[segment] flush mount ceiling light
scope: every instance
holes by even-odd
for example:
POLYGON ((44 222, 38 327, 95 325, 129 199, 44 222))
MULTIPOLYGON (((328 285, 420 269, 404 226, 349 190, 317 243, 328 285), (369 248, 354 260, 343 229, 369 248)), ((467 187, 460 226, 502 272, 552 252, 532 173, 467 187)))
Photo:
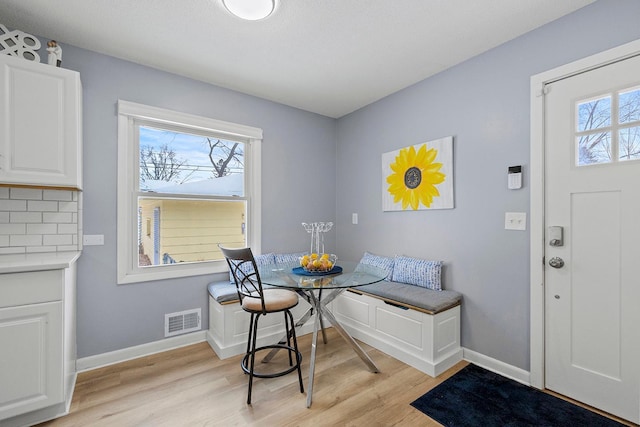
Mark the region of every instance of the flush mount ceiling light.
POLYGON ((223 0, 223 3, 226 9, 233 14, 245 20, 259 20, 267 17, 273 12, 275 5, 275 0, 223 0))

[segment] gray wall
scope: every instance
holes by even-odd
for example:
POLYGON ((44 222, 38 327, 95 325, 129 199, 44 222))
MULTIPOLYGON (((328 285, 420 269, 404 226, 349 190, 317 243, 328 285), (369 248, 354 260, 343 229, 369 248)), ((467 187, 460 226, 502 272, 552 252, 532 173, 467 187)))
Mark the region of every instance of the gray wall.
POLYGON ((462 346, 529 371, 529 232, 504 230, 504 213, 508 211, 529 212, 529 145, 530 115, 529 98, 530 76, 624 43, 640 38, 640 0, 601 0, 587 7, 340 119, 338 126, 337 183, 339 187, 337 205, 337 245, 342 257, 358 258, 365 250, 384 255, 402 254, 445 261, 444 287, 464 293, 462 309, 462 346), (454 166, 455 210, 382 212, 381 153, 450 135, 454 137, 454 166), (519 190, 507 190, 507 167, 511 165, 524 165, 524 187, 519 190), (359 215, 359 225, 351 225, 351 215, 356 211, 359 215))
MULTIPOLYGON (((105 246, 85 246, 78 265, 78 357, 85 357, 163 339, 164 314, 198 307, 202 308, 204 329, 208 328, 208 304, 206 286, 216 276, 202 276, 126 285, 116 285, 116 250, 117 125, 116 102, 120 99, 262 128, 264 133, 262 175, 263 226, 262 231, 262 251, 277 251, 304 250, 310 241, 300 222, 335 219, 335 160, 336 126, 335 120, 220 88, 85 50, 64 45, 64 67, 80 71, 83 85, 84 139, 84 234, 105 234, 105 246), (302 202, 299 193, 305 181, 313 178, 323 179, 324 185, 315 189, 313 198, 302 202)), ((334 233, 327 237, 330 248, 335 245, 334 233)))
POLYGON ((327 236, 329 247, 334 247, 342 259, 359 259, 365 250, 386 255, 402 254, 445 261, 444 287, 463 292, 462 343, 465 347, 528 371, 529 367, 529 232, 504 231, 504 211, 529 212, 529 76, 640 37, 640 0, 600 0, 594 4, 338 120, 324 117, 63 44, 65 67, 81 72, 84 97, 84 234, 105 234, 105 246, 85 246, 78 268, 78 357, 86 357, 162 339, 164 313, 202 307, 204 329, 208 323, 206 283, 218 277, 203 276, 127 285, 116 285, 116 172, 117 134, 116 101, 121 99, 263 128, 264 132, 263 167, 263 251, 305 250, 309 239, 300 226, 301 221, 335 220, 336 232, 327 236), (381 153, 450 135, 454 136, 455 210, 409 212, 381 212, 381 153), (524 189, 512 191, 506 189, 506 167, 517 164, 524 165, 524 189), (300 196, 300 189, 311 179, 323 179, 313 198, 300 196), (351 225, 351 213, 359 213, 359 225, 351 225))

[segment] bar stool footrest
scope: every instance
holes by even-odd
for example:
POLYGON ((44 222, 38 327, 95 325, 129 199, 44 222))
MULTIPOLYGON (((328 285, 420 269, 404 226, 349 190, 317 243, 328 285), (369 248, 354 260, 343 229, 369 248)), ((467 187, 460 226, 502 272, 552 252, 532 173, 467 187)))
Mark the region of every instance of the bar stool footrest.
MULTIPOLYGON (((259 378, 274 378, 286 375, 298 369, 301 364, 302 358, 301 352, 295 350, 295 348, 286 345, 278 344, 273 345, 263 346, 256 349, 255 350, 256 355, 260 351, 264 350, 279 349, 287 351, 296 356, 296 362, 286 369, 285 370, 273 373, 258 373, 254 369, 253 376, 259 378)), ((241 364, 241 368, 246 374, 250 374, 250 370, 248 367, 248 362, 251 355, 250 352, 243 357, 241 364)))

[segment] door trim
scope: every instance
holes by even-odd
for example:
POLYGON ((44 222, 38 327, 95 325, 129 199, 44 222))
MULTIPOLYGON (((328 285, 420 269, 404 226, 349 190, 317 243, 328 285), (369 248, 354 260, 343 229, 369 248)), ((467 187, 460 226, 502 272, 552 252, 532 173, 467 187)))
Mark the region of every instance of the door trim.
POLYGON ((544 271, 543 258, 545 253, 544 192, 544 141, 544 98, 543 93, 547 84, 557 81, 629 58, 640 54, 640 40, 631 42, 550 70, 531 77, 530 84, 530 244, 530 382, 531 386, 541 389, 545 388, 544 374, 545 370, 545 340, 544 271))

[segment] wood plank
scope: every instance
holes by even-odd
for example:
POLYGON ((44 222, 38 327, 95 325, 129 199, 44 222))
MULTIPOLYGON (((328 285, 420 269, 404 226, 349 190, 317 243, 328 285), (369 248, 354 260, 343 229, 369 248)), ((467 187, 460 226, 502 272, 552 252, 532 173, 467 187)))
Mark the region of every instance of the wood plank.
MULTIPOLYGON (((239 367, 241 356, 220 360, 205 342, 129 361, 79 374, 69 415, 40 425, 60 427, 75 426, 110 426, 225 426, 233 425, 252 426, 332 426, 336 425, 407 426, 441 426, 437 422, 410 406, 410 403, 469 364, 463 360, 437 378, 431 377, 365 344, 359 343, 380 368, 380 372, 376 374, 369 372, 365 365, 333 329, 328 328, 328 344, 318 341, 315 382, 312 408, 306 408, 306 394, 299 393, 296 372, 276 379, 255 379, 251 405, 246 405, 247 377, 239 367)), ((299 346, 303 353, 303 378, 306 391, 311 334, 299 337, 299 346)))

